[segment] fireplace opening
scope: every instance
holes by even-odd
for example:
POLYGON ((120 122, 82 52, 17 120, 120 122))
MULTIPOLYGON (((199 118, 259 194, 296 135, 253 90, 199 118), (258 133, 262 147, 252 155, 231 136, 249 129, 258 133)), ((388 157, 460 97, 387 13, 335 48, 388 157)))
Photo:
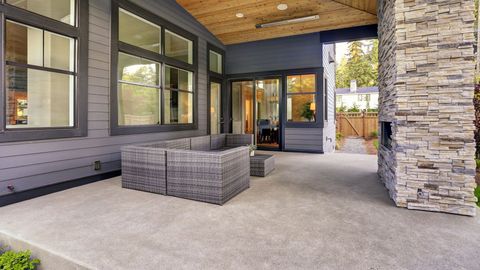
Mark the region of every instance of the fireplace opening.
POLYGON ((391 122, 381 122, 381 144, 388 149, 391 149, 392 145, 392 131, 391 122))

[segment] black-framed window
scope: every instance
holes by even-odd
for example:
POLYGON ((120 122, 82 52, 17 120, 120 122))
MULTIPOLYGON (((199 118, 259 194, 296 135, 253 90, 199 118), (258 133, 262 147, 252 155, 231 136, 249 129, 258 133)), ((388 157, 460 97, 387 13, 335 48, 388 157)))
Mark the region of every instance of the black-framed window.
POLYGON ((225 92, 226 87, 225 84, 225 51, 222 49, 207 42, 207 48, 206 52, 207 56, 208 80, 207 93, 207 106, 208 110, 207 117, 207 129, 209 134, 213 133, 216 134, 220 133, 226 130, 225 124, 223 119, 227 109, 228 99, 227 101, 228 96, 225 92))
POLYGON ((140 7, 125 0, 113 0, 112 5, 112 65, 115 71, 112 70, 111 105, 111 134, 114 135, 181 130, 197 128, 196 120, 197 116, 196 109, 197 98, 196 89, 198 72, 197 49, 198 38, 192 34, 140 7))
POLYGON ((209 71, 212 72, 219 74, 223 74, 223 54, 217 52, 213 50, 209 50, 209 71))
POLYGON ((286 110, 287 122, 299 123, 310 122, 316 122, 317 102, 317 74, 313 73, 306 73, 304 74, 287 75, 287 87, 286 110))
POLYGON ((87 135, 87 89, 88 29, 88 0, 70 0, 60 1, 46 0, 41 2, 29 0, 21 1, 6 0, 0 2, 0 27, 2 47, 0 53, 0 58, 2 63, 0 73, 0 111, 6 113, 0 115, 0 142, 61 138, 87 135))

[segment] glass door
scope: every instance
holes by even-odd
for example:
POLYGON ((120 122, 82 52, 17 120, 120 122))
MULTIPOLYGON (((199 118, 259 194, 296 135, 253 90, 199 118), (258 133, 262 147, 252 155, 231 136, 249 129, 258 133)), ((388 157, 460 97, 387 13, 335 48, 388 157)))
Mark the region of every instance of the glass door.
POLYGON ((231 106, 232 114, 232 133, 237 134, 254 134, 254 86, 253 81, 233 81, 231 84, 232 108, 231 106))
POLYGON ((210 90, 209 94, 210 98, 210 134, 213 135, 222 133, 222 125, 223 121, 222 114, 222 106, 221 102, 222 92, 222 86, 221 81, 210 81, 210 90))
POLYGON ((277 77, 272 79, 260 79, 255 81, 256 101, 256 125, 257 123, 256 132, 256 142, 258 147, 261 148, 279 149, 280 145, 280 100, 281 80, 277 77))

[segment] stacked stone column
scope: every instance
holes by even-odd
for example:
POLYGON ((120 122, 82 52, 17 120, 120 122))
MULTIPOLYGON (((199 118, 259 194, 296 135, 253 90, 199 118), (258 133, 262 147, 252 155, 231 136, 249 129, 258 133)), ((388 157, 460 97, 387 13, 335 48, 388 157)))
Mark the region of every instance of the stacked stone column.
POLYGON ((475 59, 474 54, 474 0, 378 0, 380 54, 379 55, 380 121, 390 123, 392 128, 392 147, 379 146, 379 175, 397 206, 411 209, 443 212, 473 216, 476 212, 476 199, 474 195, 475 182, 474 110, 473 104, 475 59))

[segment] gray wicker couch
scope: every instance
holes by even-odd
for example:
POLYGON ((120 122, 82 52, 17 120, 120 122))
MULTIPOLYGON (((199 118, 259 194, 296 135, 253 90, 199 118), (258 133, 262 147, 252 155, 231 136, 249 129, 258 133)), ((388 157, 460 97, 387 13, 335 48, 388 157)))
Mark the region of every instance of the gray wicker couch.
POLYGON ((227 134, 187 138, 156 142, 145 144, 126 146, 122 148, 122 187, 127 188, 201 201, 222 205, 236 195, 249 187, 250 175, 249 150, 247 146, 253 143, 253 135, 227 134))

